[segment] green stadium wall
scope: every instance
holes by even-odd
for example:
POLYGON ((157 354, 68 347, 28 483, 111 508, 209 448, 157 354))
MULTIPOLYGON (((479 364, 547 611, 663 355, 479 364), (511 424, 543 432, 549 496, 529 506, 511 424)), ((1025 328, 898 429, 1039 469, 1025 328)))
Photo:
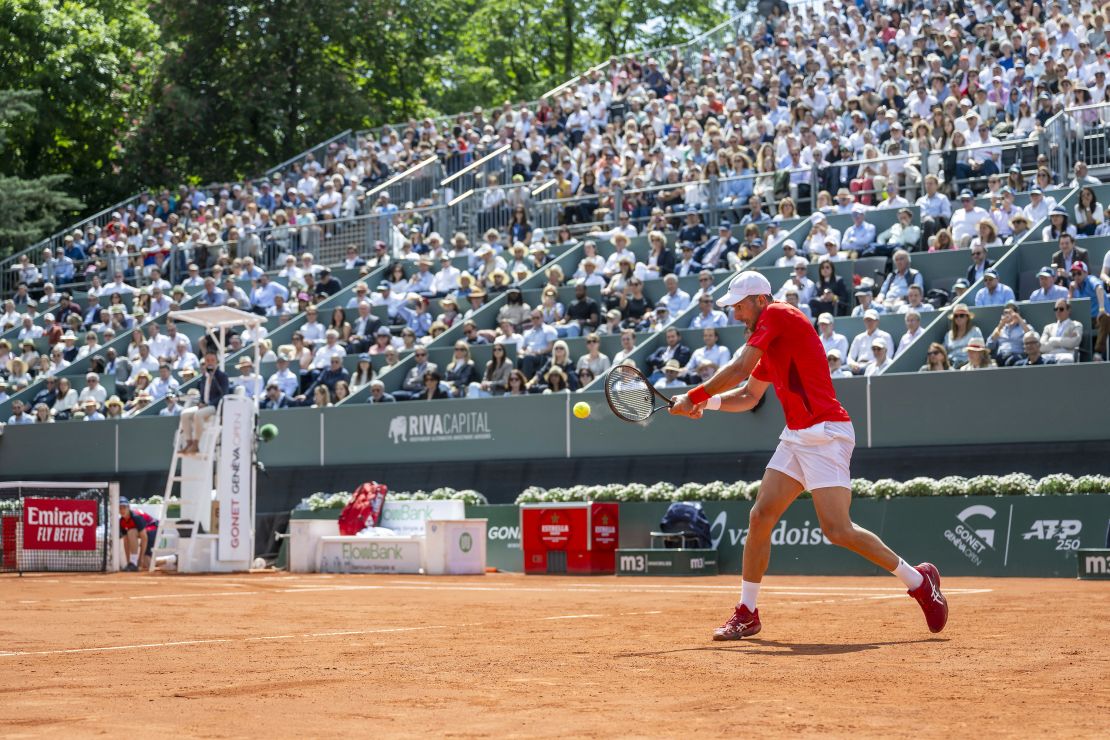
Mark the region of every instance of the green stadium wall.
MULTIPOLYGON (((699 422, 682 418, 656 418, 646 426, 631 426, 613 417, 600 393, 351 405, 323 410, 305 408, 262 412, 261 421, 279 426, 279 438, 260 447, 260 459, 270 470, 359 465, 720 453, 764 455, 775 447, 784 423, 780 405, 772 399, 754 414, 708 414, 699 422), (588 400, 594 411, 589 419, 577 420, 569 410, 577 400, 588 400)), ((837 393, 856 424, 857 448, 872 448, 1107 440, 1109 427, 1102 411, 1110 407, 1110 364, 1092 363, 1069 366, 1010 368, 976 372, 919 373, 836 380, 837 393)), ((0 477, 7 480, 165 471, 168 467, 176 418, 152 417, 118 421, 76 422, 8 427, 0 440, 0 477)))

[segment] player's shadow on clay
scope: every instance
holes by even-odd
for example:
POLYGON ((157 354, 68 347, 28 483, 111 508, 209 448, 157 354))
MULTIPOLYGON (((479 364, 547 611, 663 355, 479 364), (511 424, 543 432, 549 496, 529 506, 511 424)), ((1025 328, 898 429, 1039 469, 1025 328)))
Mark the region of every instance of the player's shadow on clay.
POLYGON ((756 651, 761 655, 835 655, 854 653, 878 649, 882 647, 937 642, 947 642, 948 638, 931 637, 914 640, 846 644, 802 643, 793 643, 755 638, 750 638, 728 645, 716 645, 652 652, 620 654, 616 657, 648 657, 681 652, 698 651, 715 651, 732 652, 751 651, 750 646, 774 649, 763 649, 756 651))

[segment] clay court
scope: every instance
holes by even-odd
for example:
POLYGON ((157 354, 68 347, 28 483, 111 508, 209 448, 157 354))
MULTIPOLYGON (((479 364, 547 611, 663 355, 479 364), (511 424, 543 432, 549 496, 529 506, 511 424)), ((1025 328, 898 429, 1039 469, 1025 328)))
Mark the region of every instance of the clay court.
POLYGON ((707 638, 735 603, 737 578, 645 579, 532 577, 504 574, 466 578, 262 574, 210 576, 44 574, 0 577, 0 733, 7 737, 118 734, 128 729, 150 736, 692 736, 868 735, 873 736, 1107 736, 1110 720, 1110 583, 1057 580, 945 579, 952 618, 938 637, 927 632, 918 608, 891 579, 776 577, 765 582, 761 603, 764 633, 741 643, 712 643, 707 638))

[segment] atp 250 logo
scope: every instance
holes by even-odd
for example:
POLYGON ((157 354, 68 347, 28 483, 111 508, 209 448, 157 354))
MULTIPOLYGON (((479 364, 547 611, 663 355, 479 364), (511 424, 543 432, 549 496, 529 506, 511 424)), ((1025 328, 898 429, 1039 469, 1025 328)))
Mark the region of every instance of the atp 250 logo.
POLYGON ((1023 540, 1055 541, 1056 545, 1054 549, 1058 551, 1068 551, 1077 550, 1081 547, 1079 535, 1082 530, 1082 521, 1073 519, 1045 519, 1034 521, 1029 530, 1022 535, 1023 540))

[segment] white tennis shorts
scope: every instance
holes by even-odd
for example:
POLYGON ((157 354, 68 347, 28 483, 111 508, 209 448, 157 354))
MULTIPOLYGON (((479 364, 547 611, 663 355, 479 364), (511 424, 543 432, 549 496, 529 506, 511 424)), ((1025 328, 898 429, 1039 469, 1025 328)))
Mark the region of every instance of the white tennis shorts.
POLYGON ((822 422, 804 429, 798 430, 784 429, 776 450, 766 468, 779 471, 802 483, 807 490, 831 487, 851 487, 850 462, 855 443, 854 428, 850 422, 822 422))

